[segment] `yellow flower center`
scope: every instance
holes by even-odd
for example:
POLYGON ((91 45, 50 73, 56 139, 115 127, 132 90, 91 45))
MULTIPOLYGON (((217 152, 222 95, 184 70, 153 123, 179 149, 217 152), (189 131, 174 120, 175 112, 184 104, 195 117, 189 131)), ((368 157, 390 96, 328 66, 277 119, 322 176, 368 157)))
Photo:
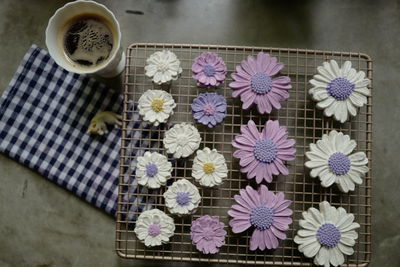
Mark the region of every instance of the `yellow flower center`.
POLYGON ((215 165, 213 163, 209 162, 207 164, 206 162, 203 166, 203 170, 206 174, 210 174, 214 172, 215 168, 215 165))
POLYGON ((157 112, 161 112, 164 108, 163 106, 164 104, 164 100, 162 99, 154 99, 151 104, 151 107, 153 111, 159 113, 157 112))

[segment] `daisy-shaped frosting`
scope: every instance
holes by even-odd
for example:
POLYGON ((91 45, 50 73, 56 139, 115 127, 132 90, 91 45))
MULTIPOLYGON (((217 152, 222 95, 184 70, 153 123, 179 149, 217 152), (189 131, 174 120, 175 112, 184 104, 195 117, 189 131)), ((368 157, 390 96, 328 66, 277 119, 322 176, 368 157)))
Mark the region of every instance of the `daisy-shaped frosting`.
POLYGON ((360 228, 359 224, 354 222, 354 215, 350 213, 347 213, 345 209, 341 207, 337 208, 333 207, 326 201, 319 203, 319 210, 312 207, 302 213, 303 219, 299 221, 300 229, 294 239, 295 243, 299 244, 299 251, 303 253, 307 257, 311 258, 314 257, 314 264, 329 267, 331 263, 334 266, 338 266, 344 263, 344 258, 343 254, 347 255, 351 255, 355 252, 352 247, 355 245, 355 241, 358 237, 358 235, 354 229, 360 228))
POLYGON ((309 92, 314 100, 318 102, 317 107, 324 110, 324 115, 328 117, 334 116, 334 118, 342 123, 348 119, 349 115, 356 116, 357 112, 357 108, 362 106, 367 103, 367 98, 370 94, 370 90, 366 87, 371 83, 369 79, 365 77, 365 73, 362 71, 357 71, 351 67, 351 61, 346 61, 340 68, 335 60, 331 60, 330 62, 324 62, 323 66, 319 66, 317 70, 319 74, 314 75, 310 82, 314 87, 309 90, 309 92))
POLYGON ((176 106, 176 104, 171 94, 165 91, 161 90, 148 90, 143 93, 139 99, 138 104, 139 113, 143 118, 144 121, 148 121, 156 126, 167 121, 168 118, 174 113, 173 110, 176 106))
POLYGON ((198 149, 199 145, 200 145, 201 139, 200 135, 198 131, 193 125, 185 123, 181 123, 175 125, 171 128, 165 132, 165 136, 163 140, 164 147, 167 149, 167 152, 173 154, 174 158, 179 158, 183 157, 184 158, 190 156, 194 151, 198 149))
POLYGON ((167 83, 173 80, 177 80, 178 76, 182 72, 182 68, 180 66, 180 62, 176 55, 172 52, 168 50, 161 50, 163 51, 158 51, 152 54, 146 61, 147 65, 145 67, 145 75, 153 80, 153 82, 160 85, 161 84, 167 83))
POLYGON ((197 187, 187 180, 185 179, 181 179, 174 182, 163 195, 165 200, 165 203, 168 209, 172 214, 176 214, 181 215, 194 213, 198 206, 200 202, 201 198, 197 187))
POLYGON ((226 79, 227 68, 222 58, 215 53, 211 52, 205 52, 196 58, 192 66, 193 77, 197 82, 199 86, 210 88, 218 86, 226 79))
POLYGON ((212 187, 218 185, 220 185, 227 176, 228 171, 224 156, 222 154, 218 153, 216 149, 211 150, 211 149, 207 147, 202 150, 197 150, 196 155, 193 162, 192 173, 193 178, 198 181, 200 185, 208 187, 212 187))
POLYGON ((170 237, 174 235, 175 225, 173 219, 160 210, 156 209, 151 209, 153 210, 148 210, 141 213, 136 222, 136 225, 134 231, 138 239, 142 241, 147 247, 159 246, 168 242, 170 237))
POLYGON ((280 102, 281 102, 289 98, 288 90, 292 88, 289 77, 285 76, 273 77, 283 69, 284 65, 283 63, 277 62, 277 57, 272 57, 268 54, 261 52, 255 57, 249 56, 247 60, 243 60, 240 65, 236 65, 236 72, 232 74, 233 81, 228 85, 233 89, 232 96, 235 97, 240 97, 243 103, 242 108, 246 109, 250 108, 255 103, 260 114, 270 113, 273 108, 278 109, 282 108, 280 102))
POLYGON ((225 237, 227 233, 224 229, 224 223, 220 221, 218 216, 212 216, 206 215, 199 218, 192 222, 191 227, 191 235, 192 243, 197 246, 195 247, 200 251, 205 254, 214 254, 219 252, 219 248, 225 244, 225 237))
POLYGON ((193 116, 196 121, 211 128, 222 121, 226 115, 227 104, 226 99, 222 96, 215 93, 203 93, 198 95, 193 101, 192 106, 193 116))
POLYGON ((287 167, 284 165, 284 161, 290 161, 295 159, 296 148, 293 148, 296 140, 288 139, 288 133, 285 127, 279 126, 279 122, 270 120, 267 121, 264 128, 260 134, 253 120, 249 120, 247 126, 241 125, 241 134, 235 137, 231 144, 237 149, 232 155, 240 160, 241 172, 246 173, 248 179, 256 178, 256 182, 260 183, 264 180, 269 183, 272 182, 272 175, 276 175, 280 174, 287 175, 289 174, 287 167))
POLYGON ((311 169, 310 176, 314 178, 319 177, 322 186, 327 187, 331 186, 335 182, 341 191, 346 193, 355 189, 355 184, 362 184, 362 177, 369 171, 367 166, 368 160, 364 152, 359 152, 351 154, 356 147, 356 143, 354 140, 350 140, 349 136, 334 130, 329 133, 329 135, 325 134, 322 136, 322 140, 318 140, 316 144, 310 143, 310 152, 306 152, 306 156, 310 161, 305 162, 305 166, 311 169))
POLYGON ((230 220, 229 225, 231 226, 234 233, 240 233, 251 227, 255 228, 250 240, 250 250, 256 250, 257 248, 261 250, 278 248, 278 239, 285 240, 286 236, 285 231, 288 230, 289 226, 292 222, 291 216, 293 212, 289 207, 292 201, 284 199, 284 194, 281 192, 275 195, 273 192, 268 191, 268 189, 265 185, 261 185, 258 190, 254 190, 251 186, 246 186, 246 188, 240 190, 240 195, 235 195, 234 198, 237 204, 233 205, 227 213, 234 218, 230 220))
POLYGON ((162 185, 165 185, 167 180, 171 177, 172 167, 172 163, 168 162, 167 157, 156 152, 151 153, 147 151, 144 155, 137 158, 136 174, 136 178, 139 184, 153 189, 158 188, 162 185))

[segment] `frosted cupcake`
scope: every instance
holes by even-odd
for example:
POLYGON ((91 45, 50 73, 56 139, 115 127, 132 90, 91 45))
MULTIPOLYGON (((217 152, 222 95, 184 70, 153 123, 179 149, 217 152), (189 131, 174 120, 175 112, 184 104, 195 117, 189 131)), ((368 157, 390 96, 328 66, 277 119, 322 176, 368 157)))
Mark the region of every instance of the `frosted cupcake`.
POLYGON ((263 130, 259 132, 253 120, 249 120, 246 125, 241 126, 241 134, 236 136, 232 142, 232 146, 237 149, 233 154, 234 157, 240 159, 239 163, 242 168, 239 170, 243 173, 247 173, 247 178, 251 179, 255 178, 256 182, 260 183, 264 180, 269 183, 271 183, 274 175, 280 175, 278 174, 288 175, 289 173, 288 169, 284 164, 285 161, 291 161, 295 159, 296 150, 294 147, 295 143, 295 139, 288 139, 288 133, 286 127, 280 126, 278 121, 267 120, 263 130))
POLYGON ((138 105, 139 113, 143 118, 144 121, 147 121, 157 126, 161 123, 165 123, 170 116, 174 114, 174 108, 177 106, 171 94, 167 93, 166 91, 160 90, 148 90, 142 94, 143 95, 139 98, 138 105))
POLYGON ((191 104, 194 119, 198 122, 211 128, 222 122, 226 115, 227 104, 226 99, 222 96, 215 93, 203 93, 198 95, 193 101, 192 106, 191 104))
POLYGON ((233 89, 232 96, 235 97, 239 97, 243 103, 242 108, 245 109, 249 109, 253 104, 257 106, 257 109, 260 114, 271 113, 272 109, 280 109, 281 105, 280 102, 287 100, 289 96, 288 90, 292 88, 289 77, 285 76, 276 76, 284 67, 283 63, 278 62, 276 57, 272 57, 268 54, 261 52, 256 57, 250 56, 245 60, 243 60, 240 65, 236 65, 236 72, 232 74, 232 79, 235 80, 228 85, 233 89))
POLYGON ((267 186, 262 185, 256 191, 250 186, 246 186, 246 188, 240 190, 239 195, 235 195, 234 197, 236 204, 232 206, 228 213, 232 218, 229 223, 234 233, 242 233, 251 227, 254 228, 250 241, 250 250, 254 250, 258 249, 262 250, 269 249, 276 249, 279 245, 279 240, 285 240, 286 236, 285 231, 289 230, 289 226, 292 222, 291 216, 293 212, 289 207, 292 201, 284 199, 284 194, 281 192, 275 195, 274 193, 268 190, 267 186))
POLYGON ((332 116, 337 120, 343 123, 348 120, 350 114, 352 116, 357 116, 357 108, 361 107, 367 103, 367 96, 370 96, 370 90, 367 88, 370 83, 369 79, 365 77, 365 73, 362 71, 357 71, 350 66, 352 65, 350 61, 345 61, 340 68, 335 60, 330 60, 317 68, 318 72, 310 82, 314 87, 309 90, 310 95, 312 96, 313 100, 317 102, 316 106, 324 111, 324 115, 328 117, 332 116))
POLYGON ((225 226, 223 222, 220 222, 219 217, 213 216, 205 215, 193 221, 191 225, 191 235, 192 243, 197 247, 195 248, 204 254, 215 254, 219 252, 219 248, 225 244, 225 238, 227 233, 224 229, 225 226))
POLYGON ((183 157, 184 158, 190 156, 194 151, 198 149, 200 145, 201 139, 200 135, 198 131, 193 125, 185 123, 181 123, 175 125, 171 128, 165 132, 165 136, 163 140, 164 147, 166 148, 168 153, 173 154, 174 158, 179 158, 183 157))
POLYGON ((329 267, 331 263, 335 267, 343 264, 345 260, 343 255, 351 255, 355 253, 353 247, 359 234, 354 230, 360 227, 359 223, 354 222, 354 215, 345 211, 343 207, 336 208, 332 206, 326 201, 319 203, 319 210, 312 207, 302 213, 303 219, 299 221, 300 229, 294 239, 295 243, 299 244, 298 250, 309 258, 314 258, 314 264, 329 267))
POLYGON ((144 243, 146 247, 151 247, 158 246, 163 244, 168 243, 170 237, 174 236, 175 226, 173 219, 160 210, 156 209, 151 209, 153 210, 148 210, 141 213, 136 222, 136 225, 134 231, 138 239, 144 243))
POLYGON ((136 174, 136 178, 139 184, 147 187, 153 189, 159 188, 163 185, 165 185, 167 180, 171 177, 172 167, 172 163, 168 162, 167 157, 156 152, 151 153, 147 151, 143 156, 137 158, 136 174))
POLYGON ((192 66, 193 78, 197 81, 197 85, 202 87, 211 88, 219 86, 225 79, 227 72, 227 68, 222 58, 215 53, 211 52, 205 52, 196 58, 192 66))
POLYGON ((172 52, 168 50, 161 50, 163 51, 158 51, 152 54, 146 61, 147 65, 145 67, 145 75, 150 78, 151 78, 154 83, 159 85, 164 84, 168 84, 173 80, 177 80, 179 76, 182 72, 182 68, 180 66, 180 62, 176 55, 172 52))
POLYGON ((360 152, 352 153, 356 146, 356 142, 350 139, 350 136, 334 130, 329 133, 322 136, 322 140, 318 140, 316 144, 310 143, 310 152, 306 152, 306 156, 310 161, 305 162, 305 166, 311 169, 310 176, 314 178, 318 177, 320 179, 322 187, 328 187, 335 183, 336 183, 341 191, 345 193, 355 190, 355 184, 361 185, 363 181, 362 179, 369 170, 367 166, 368 160, 364 152, 360 152))
POLYGON ((190 214, 195 212, 201 200, 201 198, 197 187, 185 179, 181 179, 174 182, 163 195, 165 200, 165 204, 167 207, 170 213, 180 215, 190 214))
POLYGON ((197 150, 196 155, 193 162, 192 173, 193 178, 202 186, 211 187, 221 184, 225 178, 227 178, 228 171, 224 156, 222 154, 218 153, 216 149, 211 150, 207 147, 202 150, 197 150))

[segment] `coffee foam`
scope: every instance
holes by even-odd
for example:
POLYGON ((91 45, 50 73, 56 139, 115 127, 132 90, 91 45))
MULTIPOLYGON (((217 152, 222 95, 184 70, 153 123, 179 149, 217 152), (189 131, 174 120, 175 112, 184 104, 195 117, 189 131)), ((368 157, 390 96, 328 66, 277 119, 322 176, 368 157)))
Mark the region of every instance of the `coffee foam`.
POLYGON ((106 25, 97 19, 93 18, 82 18, 76 20, 69 25, 64 35, 64 48, 68 57, 73 61, 82 66, 89 67, 95 67, 108 58, 113 48, 113 38, 112 33, 106 25))

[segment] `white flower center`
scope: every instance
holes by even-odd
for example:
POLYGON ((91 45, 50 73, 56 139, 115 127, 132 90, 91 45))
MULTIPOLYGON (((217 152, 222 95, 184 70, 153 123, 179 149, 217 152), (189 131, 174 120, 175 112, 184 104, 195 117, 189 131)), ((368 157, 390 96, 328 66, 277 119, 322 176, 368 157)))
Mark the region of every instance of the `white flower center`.
POLYGON ((157 70, 161 72, 166 72, 169 68, 169 64, 166 60, 165 62, 160 62, 157 67, 157 70))
POLYGON ((189 141, 189 140, 186 135, 178 135, 177 139, 177 143, 178 145, 184 147, 182 146, 186 146, 189 141))

